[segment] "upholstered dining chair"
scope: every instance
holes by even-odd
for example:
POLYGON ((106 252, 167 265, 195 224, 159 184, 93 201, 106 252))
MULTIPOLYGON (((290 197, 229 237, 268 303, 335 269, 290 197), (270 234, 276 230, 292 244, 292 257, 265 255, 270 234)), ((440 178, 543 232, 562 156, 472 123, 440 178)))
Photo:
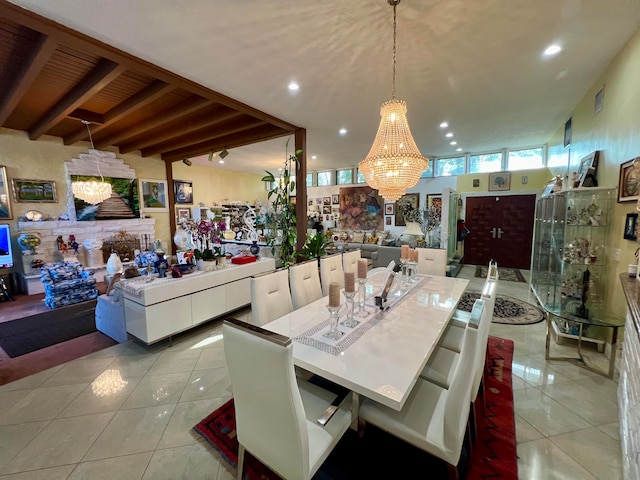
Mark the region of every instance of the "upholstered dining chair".
MULTIPOLYGON (((438 345, 435 350, 430 356, 427 364, 420 375, 420 377, 448 390, 453 378, 453 376, 456 371, 458 361, 460 356, 460 352, 456 352, 438 345)), ((483 337, 481 328, 485 306, 485 300, 479 299, 474 302, 471 316, 468 321, 468 325, 478 329, 479 331, 475 338, 481 343, 483 337)), ((474 378, 470 371, 468 374, 469 378, 474 378)), ((477 352, 482 350, 476 345, 477 352)), ((484 360, 482 360, 482 368, 484 368, 484 360)))
POLYGON ((323 296, 329 295, 329 287, 330 283, 338 283, 342 289, 344 286, 344 273, 341 254, 335 254, 320 258, 320 276, 323 296))
POLYGON ((238 320, 229 318, 223 322, 223 334, 226 359, 232 387, 236 417, 236 431, 239 444, 237 479, 242 480, 245 451, 249 452, 281 477, 288 479, 311 479, 352 423, 351 394, 343 394, 342 402, 336 393, 296 377, 294 372, 292 339, 288 338, 238 320))
POLYGON ((471 382, 468 374, 474 361, 477 330, 473 328, 466 328, 463 342, 463 346, 457 366, 448 390, 426 380, 419 378, 400 412, 369 399, 362 400, 359 411, 360 429, 366 433, 365 426, 370 423, 398 438, 446 462, 450 479, 459 479, 458 466, 467 430, 467 426, 470 409, 470 396, 471 382))
POLYGON ((320 280, 317 260, 313 259, 305 262, 293 265, 289 267, 289 275, 292 305, 294 309, 300 308, 316 300, 320 299, 323 295, 320 280))
POLYGON ((418 274, 429 275, 446 276, 447 266, 447 249, 425 248, 416 248, 418 256, 417 270, 418 274))
POLYGON ((261 326, 284 315, 293 311, 290 289, 289 288, 289 276, 288 269, 281 269, 273 272, 269 272, 250 278, 251 298, 252 323, 256 325, 261 326))
POLYGON ((346 272, 353 272, 357 278, 358 261, 361 257, 361 252, 361 249, 352 250, 342 253, 343 271, 346 272))

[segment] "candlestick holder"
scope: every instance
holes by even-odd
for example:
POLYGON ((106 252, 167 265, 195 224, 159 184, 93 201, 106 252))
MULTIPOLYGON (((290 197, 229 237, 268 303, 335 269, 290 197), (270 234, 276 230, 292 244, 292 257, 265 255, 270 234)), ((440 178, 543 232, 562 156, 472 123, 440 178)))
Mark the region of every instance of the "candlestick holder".
POLYGON ((407 275, 407 279, 406 283, 408 284, 412 284, 416 282, 417 280, 416 273, 417 275, 417 262, 413 261, 407 261, 406 264, 407 275))
POLYGON ((357 316, 362 317, 366 317, 369 313, 365 307, 366 290, 367 278, 358 278, 358 309, 357 316))
POLYGON ((408 286, 409 280, 409 263, 408 259, 401 259, 400 261, 401 273, 401 280, 400 284, 401 288, 405 288, 408 286))
POLYGON ((347 312, 346 319, 341 324, 346 327, 353 328, 358 325, 358 321, 354 319, 354 298, 357 292, 350 292, 344 291, 343 293, 345 297, 345 303, 347 312))
POLYGON ((327 308, 329 311, 329 323, 330 327, 329 331, 323 334, 324 336, 333 340, 338 340, 344 334, 337 329, 338 323, 338 311, 340 310, 340 306, 337 307, 329 306, 327 308))

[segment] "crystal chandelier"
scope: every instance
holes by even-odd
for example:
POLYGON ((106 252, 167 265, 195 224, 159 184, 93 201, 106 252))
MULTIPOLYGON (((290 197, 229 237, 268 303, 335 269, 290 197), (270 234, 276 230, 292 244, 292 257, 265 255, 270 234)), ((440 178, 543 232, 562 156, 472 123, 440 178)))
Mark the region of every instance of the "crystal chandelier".
POLYGON ((97 204, 111 197, 112 193, 112 185, 106 182, 100 171, 100 159, 96 154, 88 121, 82 119, 82 121, 87 127, 92 150, 92 152, 96 158, 97 167, 98 173, 101 177, 101 181, 92 180, 84 181, 72 181, 72 191, 74 196, 90 204, 97 204))
POLYGON ((380 195, 384 197, 387 202, 394 202, 404 194, 407 188, 413 187, 419 180, 423 171, 428 168, 428 161, 420 152, 411 134, 406 115, 407 110, 406 102, 395 98, 396 80, 396 7, 401 0, 388 0, 389 5, 393 6, 393 52, 392 99, 382 104, 380 113, 381 119, 375 139, 368 155, 359 165, 359 169, 363 174, 368 185, 379 190, 380 195))

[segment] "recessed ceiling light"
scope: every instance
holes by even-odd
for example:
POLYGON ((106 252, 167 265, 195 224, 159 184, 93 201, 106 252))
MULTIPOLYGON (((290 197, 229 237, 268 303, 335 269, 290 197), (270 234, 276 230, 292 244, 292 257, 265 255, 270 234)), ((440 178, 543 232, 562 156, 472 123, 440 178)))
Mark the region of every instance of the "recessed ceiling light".
POLYGON ((288 88, 291 91, 298 91, 300 87, 298 86, 300 85, 293 81, 289 83, 288 88))
POLYGON ((458 152, 462 151, 462 148, 457 148, 456 151, 458 151, 458 152))
POLYGON ((313 161, 314 160, 318 158, 316 157, 318 156, 314 155, 311 157, 313 161))
POLYGON ((452 132, 448 132, 445 136, 448 138, 454 137, 453 136, 454 134, 452 132))
POLYGON ((220 159, 219 162, 219 164, 224 164, 225 163, 224 160, 220 159))
POLYGON ((443 122, 440 124, 440 128, 446 128, 448 127, 448 123, 447 122, 443 122))
POLYGON ((562 49, 559 45, 555 44, 552 44, 545 49, 544 54, 546 56, 552 56, 558 54, 562 49))
POLYGON ((346 135, 347 131, 347 129, 345 128, 341 128, 339 131, 340 135, 346 135))
POLYGON ((450 145, 457 145, 457 142, 456 141, 452 141, 451 140, 450 145))

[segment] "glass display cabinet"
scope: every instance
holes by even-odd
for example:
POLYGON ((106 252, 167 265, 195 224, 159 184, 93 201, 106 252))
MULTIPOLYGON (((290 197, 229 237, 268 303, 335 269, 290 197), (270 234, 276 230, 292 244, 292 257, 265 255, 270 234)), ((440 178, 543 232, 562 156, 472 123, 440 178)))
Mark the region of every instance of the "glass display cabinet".
POLYGON ((606 276, 608 258, 605 246, 609 231, 613 204, 616 194, 616 189, 600 188, 579 188, 555 193, 538 198, 536 207, 533 249, 531 265, 531 286, 539 302, 550 315, 550 323, 555 333, 556 341, 561 344, 563 338, 573 338, 579 341, 588 341, 597 344, 599 351, 604 351, 603 327, 611 326, 605 311, 608 283, 606 276))

